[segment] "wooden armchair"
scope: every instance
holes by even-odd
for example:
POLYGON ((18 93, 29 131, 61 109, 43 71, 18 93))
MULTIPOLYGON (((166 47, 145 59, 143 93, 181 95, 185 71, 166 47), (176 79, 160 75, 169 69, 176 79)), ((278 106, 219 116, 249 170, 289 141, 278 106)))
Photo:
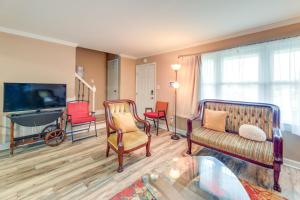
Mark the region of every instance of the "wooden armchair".
POLYGON ((129 153, 142 147, 146 147, 146 155, 147 157, 151 156, 150 149, 151 136, 150 133, 150 123, 146 121, 139 118, 137 114, 135 101, 129 100, 123 99, 125 100, 116 100, 104 101, 103 104, 105 108, 105 112, 107 135, 107 148, 106 155, 108 158, 110 148, 112 148, 118 155, 119 166, 117 171, 122 173, 123 169, 123 154, 129 153), (144 131, 138 129, 135 124, 136 121, 144 124, 145 128, 144 131))

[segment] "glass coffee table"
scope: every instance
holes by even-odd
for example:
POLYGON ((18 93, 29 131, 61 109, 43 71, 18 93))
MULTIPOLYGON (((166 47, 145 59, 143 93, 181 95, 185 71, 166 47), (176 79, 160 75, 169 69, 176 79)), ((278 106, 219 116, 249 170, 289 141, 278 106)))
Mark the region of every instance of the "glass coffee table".
POLYGON ((187 157, 175 158, 169 163, 154 170, 150 173, 143 176, 142 179, 147 189, 155 199, 164 200, 177 200, 210 199, 246 200, 250 199, 245 189, 237 177, 220 161, 213 157, 207 156, 196 156, 192 157, 188 156, 187 157))

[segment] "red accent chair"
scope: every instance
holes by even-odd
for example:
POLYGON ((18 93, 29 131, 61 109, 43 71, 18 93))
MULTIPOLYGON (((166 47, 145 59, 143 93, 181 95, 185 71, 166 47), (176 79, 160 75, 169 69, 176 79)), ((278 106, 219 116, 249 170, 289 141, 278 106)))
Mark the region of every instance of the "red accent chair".
POLYGON ((95 112, 90 112, 89 109, 89 102, 87 101, 72 101, 67 103, 67 107, 66 112, 67 118, 65 127, 65 131, 66 131, 68 123, 71 125, 71 131, 67 133, 71 133, 72 141, 72 142, 87 138, 94 136, 97 136, 96 121, 95 112), (92 121, 94 123, 95 127, 95 135, 90 136, 81 138, 74 140, 74 133, 76 132, 88 130, 89 132, 92 121), (73 127, 81 126, 84 125, 89 125, 88 128, 79 129, 74 131, 73 127))
POLYGON ((166 114, 168 109, 168 102, 157 101, 156 104, 155 111, 154 113, 152 108, 146 108, 145 110, 144 117, 145 115, 145 120, 150 119, 152 119, 157 130, 157 136, 158 134, 159 124, 159 120, 164 120, 166 124, 167 128, 168 132, 169 131, 168 122, 167 123, 167 118, 166 114), (148 112, 149 111, 151 112, 148 112))

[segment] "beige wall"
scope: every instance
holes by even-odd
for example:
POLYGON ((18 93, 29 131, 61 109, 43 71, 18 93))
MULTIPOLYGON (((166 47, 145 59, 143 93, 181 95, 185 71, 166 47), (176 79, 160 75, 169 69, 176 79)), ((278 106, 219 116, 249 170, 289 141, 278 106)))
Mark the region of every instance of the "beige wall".
POLYGON ((120 99, 128 99, 135 100, 136 88, 135 86, 136 84, 136 60, 134 59, 123 57, 121 57, 120 64, 120 99))
MULTIPOLYGON (((174 95, 172 91, 168 86, 168 83, 173 80, 174 80, 175 76, 174 72, 171 69, 170 65, 177 62, 179 55, 194 54, 199 54, 207 52, 219 50, 244 45, 277 39, 287 37, 300 35, 300 23, 255 33, 233 38, 224 40, 180 50, 153 56, 147 58, 147 62, 150 63, 155 62, 157 67, 156 72, 157 80, 157 84, 160 88, 157 92, 157 100, 162 100, 170 102, 169 117, 173 112, 174 105, 173 103, 174 95)), ((295 160, 300 161, 300 155, 297 148, 300 144, 300 137, 295 135, 285 134, 284 137, 285 144, 284 147, 284 153, 285 157, 295 160)), ((178 119, 178 128, 186 130, 186 119, 178 119)), ((137 60, 137 64, 143 63, 143 58, 137 60)))
MULTIPOLYGON (((107 53, 98 51, 82 48, 77 48, 76 51, 76 65, 82 65, 84 68, 84 80, 88 82, 91 85, 95 85, 96 89, 96 100, 95 109, 98 110, 104 109, 103 108, 102 102, 106 99, 106 54, 107 53)), ((76 82, 76 89, 78 86, 76 82)))
MULTIPOLYGON (((48 83, 67 83, 67 96, 70 98, 74 96, 74 83, 75 61, 75 48, 58 44, 41 41, 39 40, 22 37, 4 33, 0 33, 0 115, 3 115, 2 109, 3 101, 3 82, 25 82, 48 83)), ((0 130, 1 135, 0 144, 7 141, 7 128, 1 129, 0 130)))

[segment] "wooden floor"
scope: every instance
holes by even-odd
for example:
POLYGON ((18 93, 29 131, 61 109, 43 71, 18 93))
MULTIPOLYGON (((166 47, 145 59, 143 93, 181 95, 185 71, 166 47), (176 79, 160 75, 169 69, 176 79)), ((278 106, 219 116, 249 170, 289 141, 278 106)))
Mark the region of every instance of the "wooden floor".
MULTIPOLYGON (((155 131, 152 130, 151 157, 145 157, 145 149, 138 150, 126 156, 124 163, 124 170, 121 174, 116 172, 118 163, 116 155, 112 150, 108 158, 105 157, 106 143, 106 137, 104 130, 100 130, 100 136, 80 141, 72 144, 70 141, 66 141, 58 147, 50 147, 43 145, 37 145, 17 148, 14 156, 10 157, 8 151, 4 151, 0 152, 0 200, 9 199, 70 199, 74 200, 79 199, 99 199, 103 200, 111 198, 115 194, 130 185, 144 174, 174 158, 185 155, 186 147, 186 139, 183 138, 178 141, 170 140, 170 133, 160 129, 159 136, 156 136, 155 131)), ((283 165, 280 181, 283 189, 282 195, 292 199, 299 199, 300 189, 300 171, 283 165)), ((192 152, 197 152, 202 148, 194 144, 192 152)))
POLYGON ((14 157, 8 156, 8 151, 0 152, 0 199, 80 199, 108 199, 118 192, 132 183, 144 174, 168 160, 185 153, 186 149, 186 140, 182 139, 178 141, 174 141, 170 139, 170 133, 163 131, 157 136, 153 134, 151 146, 152 157, 145 157, 145 149, 138 150, 126 156, 124 163, 124 172, 120 173, 116 173, 117 165, 117 156, 112 150, 108 158, 105 157, 106 141, 107 140, 103 129, 100 136, 84 140, 74 143, 67 141, 56 147, 50 147, 43 145, 16 149, 14 157))

